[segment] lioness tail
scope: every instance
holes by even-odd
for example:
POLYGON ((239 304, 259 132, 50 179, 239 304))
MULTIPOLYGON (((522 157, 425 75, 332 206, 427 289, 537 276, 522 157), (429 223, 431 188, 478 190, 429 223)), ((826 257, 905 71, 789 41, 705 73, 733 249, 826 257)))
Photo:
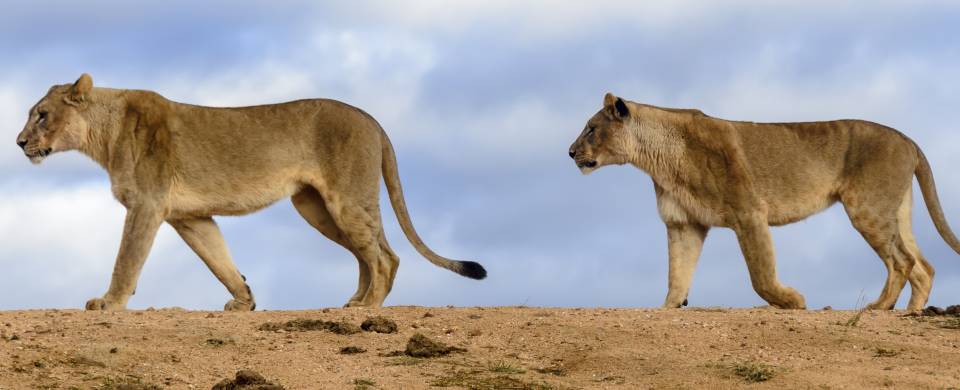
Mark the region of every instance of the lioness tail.
POLYGON ((954 251, 960 254, 960 243, 949 226, 943 213, 937 193, 932 171, 926 158, 921 150, 917 148, 919 159, 919 163, 915 171, 923 197, 929 213, 937 230, 941 236, 954 251))
POLYGON ((399 177, 395 153, 389 139, 383 131, 382 136, 382 172, 389 197, 403 232, 416 250, 433 264, 473 279, 484 279, 487 273, 483 266, 473 261, 463 261, 453 260, 440 256, 427 247, 415 230, 407 210, 399 177))

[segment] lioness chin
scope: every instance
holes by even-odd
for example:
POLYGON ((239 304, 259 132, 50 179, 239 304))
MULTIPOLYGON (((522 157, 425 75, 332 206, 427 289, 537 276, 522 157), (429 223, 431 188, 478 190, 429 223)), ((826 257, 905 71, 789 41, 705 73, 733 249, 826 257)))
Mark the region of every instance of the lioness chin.
POLYGON ((805 309, 804 297, 778 281, 769 227, 798 221, 841 201, 853 225, 883 260, 889 274, 879 298, 867 307, 875 309, 892 309, 907 281, 911 284, 912 293, 907 310, 919 310, 927 303, 935 271, 920 252, 911 229, 912 177, 917 177, 926 206, 941 237, 959 254, 960 244, 948 225, 939 204, 930 165, 916 144, 898 131, 875 123, 856 120, 796 123, 760 123, 731 121, 710 117, 697 110, 669 109, 630 102, 607 93, 602 108, 590 119, 568 152, 584 175, 610 164, 630 164, 648 173, 654 182, 659 214, 667 227, 669 262, 668 292, 663 307, 673 308, 685 305, 693 272, 710 227, 730 227, 736 234, 747 264, 753 288, 764 300, 778 308, 805 309))
POLYGON ((91 77, 85 73, 74 84, 56 85, 30 109, 28 121, 16 142, 35 165, 53 153, 76 149, 92 158, 108 172, 114 196, 127 210, 122 239, 109 288, 104 296, 87 301, 88 310, 124 310, 134 288, 159 226, 167 221, 233 295, 224 310, 254 310, 254 296, 231 258, 213 216, 248 214, 289 196, 302 217, 325 236, 349 250, 359 262, 359 287, 346 306, 380 306, 392 287, 399 261, 384 237, 379 207, 379 183, 382 176, 403 232, 421 254, 436 265, 474 279, 484 279, 487 271, 475 262, 449 260, 432 252, 417 235, 406 209, 392 146, 381 126, 367 113, 339 101, 316 99, 250 107, 215 108, 176 103, 150 91, 94 88, 91 77))

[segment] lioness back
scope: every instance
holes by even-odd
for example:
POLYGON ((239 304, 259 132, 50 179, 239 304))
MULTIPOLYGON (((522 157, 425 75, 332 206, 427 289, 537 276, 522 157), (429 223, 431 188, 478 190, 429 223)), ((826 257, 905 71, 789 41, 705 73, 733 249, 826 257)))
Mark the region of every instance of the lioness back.
POLYGON ((826 208, 838 200, 838 193, 845 184, 845 173, 862 163, 864 158, 876 158, 879 154, 890 153, 910 156, 914 154, 914 144, 899 132, 891 128, 868 121, 856 120, 783 123, 761 123, 729 121, 735 128, 757 192, 766 202, 769 208, 768 220, 773 226, 795 222, 826 208))
MULTIPOLYGON (((185 214, 238 215, 255 211, 270 204, 266 201, 289 197, 309 182, 321 180, 333 171, 358 164, 379 170, 382 130, 373 118, 360 110, 341 102, 325 99, 310 99, 277 104, 232 108, 219 108, 169 103, 168 131, 177 133, 170 146, 171 156, 190 156, 190 159, 176 159, 173 166, 178 178, 173 192, 174 198, 185 214)), ((370 185, 375 177, 342 175, 337 177, 341 180, 367 179, 358 185, 370 185)))

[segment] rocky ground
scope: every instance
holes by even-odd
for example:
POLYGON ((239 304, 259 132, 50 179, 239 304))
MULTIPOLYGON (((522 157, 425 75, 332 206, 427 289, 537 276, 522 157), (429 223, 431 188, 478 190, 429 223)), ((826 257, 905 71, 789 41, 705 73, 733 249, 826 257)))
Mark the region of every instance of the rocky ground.
POLYGON ((393 307, 382 309, 329 309, 313 311, 261 311, 250 313, 199 312, 170 309, 113 313, 58 310, 0 312, 0 389, 263 389, 416 389, 438 387, 486 389, 719 388, 960 388, 960 316, 905 316, 905 312, 785 311, 770 309, 703 309, 651 310, 640 309, 466 308, 393 307))

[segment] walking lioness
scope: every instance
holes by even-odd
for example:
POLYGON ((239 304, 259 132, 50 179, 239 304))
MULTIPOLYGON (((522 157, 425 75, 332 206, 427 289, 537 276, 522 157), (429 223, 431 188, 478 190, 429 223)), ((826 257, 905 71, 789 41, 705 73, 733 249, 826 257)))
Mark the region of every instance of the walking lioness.
POLYGON ((853 120, 799 123, 768 123, 734 122, 710 117, 697 110, 661 108, 627 101, 608 93, 604 98, 603 108, 589 120, 568 152, 584 174, 609 164, 631 164, 648 173, 654 182, 659 213, 667 227, 669 260, 669 290, 663 307, 673 308, 685 305, 692 275, 710 226, 730 227, 737 235, 755 291, 773 307, 805 309, 805 300, 797 291, 781 284, 777 278, 773 245, 768 227, 799 221, 839 201, 843 204, 850 220, 883 261, 889 273, 879 298, 867 307, 877 309, 892 309, 908 279, 913 290, 907 309, 920 310, 928 301, 934 270, 919 251, 911 229, 912 177, 916 175, 928 210, 941 237, 960 254, 960 243, 948 226, 940 206, 929 164, 916 144, 898 131, 872 122, 853 120))
POLYGON ((420 253, 436 265, 477 280, 487 276, 483 267, 475 262, 449 260, 432 252, 417 236, 405 206, 392 145, 378 123, 365 112, 338 101, 318 99, 240 108, 215 108, 176 103, 148 91, 94 88, 91 77, 85 73, 73 84, 55 86, 29 111, 29 119, 16 141, 35 165, 52 153, 79 149, 108 171, 114 196, 127 210, 122 240, 109 288, 104 296, 87 301, 88 310, 125 310, 159 226, 165 221, 171 225, 233 295, 224 310, 254 310, 254 297, 231 259, 213 215, 245 215, 290 196, 297 211, 316 229, 354 254, 359 263, 359 286, 346 306, 380 306, 391 289, 399 262, 384 236, 379 207, 379 182, 382 175, 403 232, 420 253))

